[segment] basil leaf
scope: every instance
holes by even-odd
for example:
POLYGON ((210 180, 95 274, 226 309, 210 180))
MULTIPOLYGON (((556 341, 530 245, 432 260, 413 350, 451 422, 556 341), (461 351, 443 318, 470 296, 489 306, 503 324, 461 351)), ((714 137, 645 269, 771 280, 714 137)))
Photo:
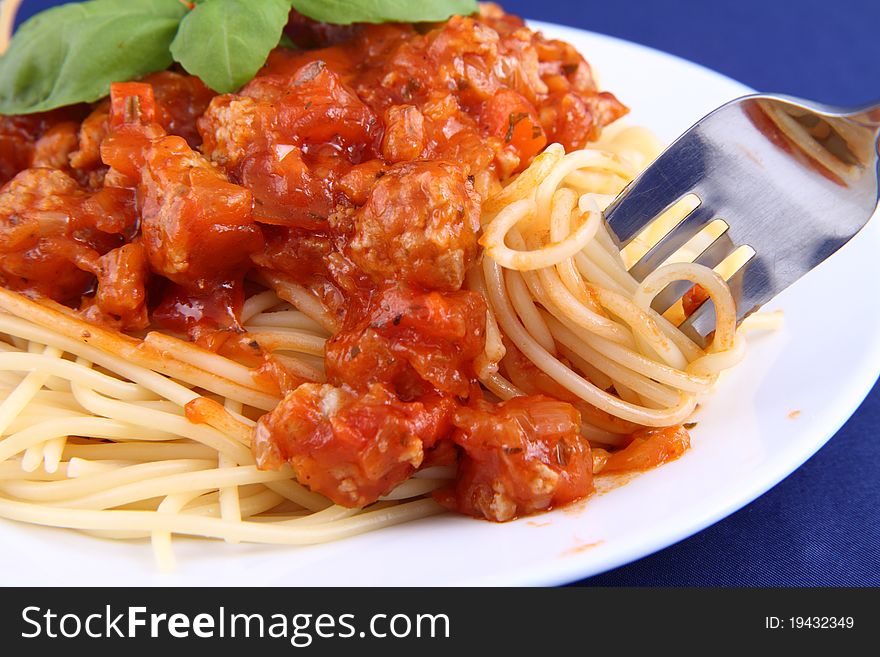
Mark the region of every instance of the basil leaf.
POLYGON ((201 78, 203 82, 216 91, 223 93, 235 91, 251 79, 265 62, 270 51, 278 44, 290 10, 290 0, 208 0, 199 4, 183 18, 176 37, 171 45, 171 54, 188 72, 201 78))
POLYGON ((379 23, 386 22, 430 22, 444 20, 455 14, 466 15, 476 13, 479 9, 475 0, 290 0, 293 7, 302 14, 319 21, 338 24, 349 24, 357 22, 379 23))
POLYGON ((13 38, 7 51, 0 59, 0 114, 27 114, 83 102, 92 102, 108 94, 111 82, 130 80, 168 67, 172 62, 169 47, 181 19, 188 9, 178 0, 92 0, 88 2, 63 5, 38 14, 23 24, 13 38))

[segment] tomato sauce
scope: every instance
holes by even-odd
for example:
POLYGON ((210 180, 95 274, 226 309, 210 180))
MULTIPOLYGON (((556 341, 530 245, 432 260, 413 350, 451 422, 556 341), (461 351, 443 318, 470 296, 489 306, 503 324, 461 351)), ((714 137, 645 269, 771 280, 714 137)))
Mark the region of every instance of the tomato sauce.
POLYGON ((583 498, 592 490, 592 458, 589 445, 580 435, 580 414, 571 404, 540 395, 516 398, 494 405, 478 401, 457 411, 453 419, 456 429, 452 440, 462 448, 457 479, 453 487, 439 494, 440 501, 461 512, 498 521, 507 521, 518 516, 545 510, 583 498))
POLYGON ((680 457, 690 447, 690 440, 687 430, 682 426, 659 428, 645 428, 637 430, 632 434, 631 441, 625 448, 610 455, 604 465, 602 473, 614 473, 647 470, 680 457))
MULTIPOLYGON (((293 14, 286 33, 300 48, 276 48, 259 74, 235 94, 216 95, 195 78, 172 70, 112 86, 110 98, 92 107, 37 117, 0 117, 0 121, 0 285, 67 304, 91 321, 134 332, 160 326, 216 349, 235 349, 243 340, 240 316, 247 278, 267 272, 281 274, 314 292, 342 328, 326 343, 326 384, 303 383, 275 363, 265 371, 287 395, 257 426, 254 451, 261 468, 291 464, 300 482, 342 504, 359 507, 373 502, 425 465, 458 462, 458 479, 436 497, 448 507, 499 522, 585 497, 592 489, 591 448, 580 435, 581 411, 568 401, 548 397, 540 380, 531 396, 493 405, 484 399, 472 364, 484 348, 486 305, 480 294, 462 289, 466 272, 477 262, 481 202, 527 165, 549 143, 558 142, 569 150, 583 147, 627 110, 613 95, 598 90, 588 64, 572 46, 542 36, 490 4, 476 17, 455 17, 437 25, 320 25, 293 14)), ((646 457, 634 452, 627 458, 640 465, 646 457)))

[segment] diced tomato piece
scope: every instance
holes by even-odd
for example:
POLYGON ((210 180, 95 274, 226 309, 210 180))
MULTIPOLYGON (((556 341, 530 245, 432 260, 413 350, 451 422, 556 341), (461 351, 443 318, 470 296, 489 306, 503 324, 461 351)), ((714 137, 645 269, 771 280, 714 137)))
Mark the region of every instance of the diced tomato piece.
POLYGON ((631 442, 623 449, 610 455, 603 469, 603 473, 613 473, 629 471, 641 471, 650 469, 662 464, 679 458, 690 446, 689 434, 683 426, 660 428, 644 428, 633 433, 631 442))
POLYGON ((145 156, 153 140, 164 136, 164 131, 156 123, 149 126, 129 125, 125 124, 119 127, 102 139, 100 146, 101 162, 112 169, 111 173, 116 175, 113 186, 118 187, 136 188, 140 178, 140 172, 145 163, 145 156))
POLYGON ((521 160, 518 170, 522 170, 530 163, 532 158, 540 152, 547 143, 547 137, 538 119, 534 106, 516 91, 506 89, 498 92, 487 102, 481 118, 489 133, 502 139, 504 143, 515 149, 521 160))
POLYGON ((123 125, 146 125, 156 121, 156 103, 152 85, 138 82, 112 83, 110 98, 111 98, 110 127, 117 128, 123 125))
POLYGON ((694 313, 709 297, 707 291, 700 285, 694 285, 682 296, 683 310, 684 314, 687 318, 694 313))

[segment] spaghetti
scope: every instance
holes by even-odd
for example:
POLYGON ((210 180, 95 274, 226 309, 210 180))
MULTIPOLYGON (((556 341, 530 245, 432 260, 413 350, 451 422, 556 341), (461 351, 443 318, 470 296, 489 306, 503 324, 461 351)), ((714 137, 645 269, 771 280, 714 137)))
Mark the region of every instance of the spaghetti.
MULTIPOLYGON (((19 521, 80 529, 108 537, 151 537, 161 566, 171 568, 169 534, 206 536, 228 540, 300 545, 336 539, 437 513, 443 508, 424 496, 447 481, 453 471, 440 467, 420 472, 366 509, 345 509, 293 482, 290 470, 260 471, 249 448, 254 421, 241 414, 243 408, 272 409, 280 400, 260 385, 253 369, 155 330, 140 341, 82 321, 60 306, 0 289, 0 369, 3 373, 0 427, 5 437, 0 444, 0 515, 19 521), (186 418, 196 412, 204 425, 186 418)), ((698 396, 710 390, 719 372, 734 363, 742 348, 729 291, 716 273, 696 266, 676 265, 660 269, 640 285, 632 279, 600 220, 600 208, 608 199, 584 185, 586 179, 605 192, 625 184, 654 153, 651 140, 634 140, 632 128, 608 136, 589 151, 575 153, 577 166, 557 147, 550 147, 518 178, 531 184, 510 186, 486 206, 500 208, 493 216, 484 212, 483 265, 473 270, 468 285, 485 291, 490 307, 480 378, 487 389, 504 400, 525 393, 510 381, 524 379, 517 361, 506 356, 505 339, 535 367, 579 399, 609 416, 594 425, 586 418, 580 429, 596 446, 609 448, 622 444, 631 425, 662 427, 681 423, 692 413, 698 396), (705 287, 719 310, 716 337, 708 351, 703 351, 650 308, 651 297, 672 280, 687 280, 705 287), (577 249, 560 248, 548 263, 546 243, 562 244, 577 239, 577 249), (518 248, 514 259, 494 256, 509 251, 504 239, 518 248), (596 224, 585 241, 581 236, 590 220, 596 224)), ((248 298, 244 328, 305 371, 318 369, 306 359, 327 338, 321 314, 308 301, 299 308, 281 298, 299 299, 278 281, 278 288, 248 298), (264 338, 279 323, 296 339, 264 338)))
POLYGON ((78 123, 65 115, 35 122, 35 143, 15 142, 29 163, 0 192, 0 224, 10 237, 0 258, 0 517, 120 539, 149 538, 162 569, 172 568, 171 535, 203 536, 238 542, 302 545, 334 540, 454 509, 500 522, 588 496, 595 473, 649 468, 679 456, 689 445, 683 424, 720 375, 744 353, 733 301, 722 274, 675 258, 639 282, 627 272, 639 243, 620 251, 603 221, 602 210, 660 150, 655 139, 641 128, 604 127, 626 111, 612 95, 597 90, 585 61, 569 46, 531 32, 495 7, 485 6, 481 17, 455 17, 424 36, 409 26, 363 27, 335 38, 325 27, 303 24, 323 50, 274 51, 265 70, 238 94, 215 96, 196 80, 169 71, 112 87, 111 98, 78 123), (711 344, 702 349, 650 305, 658 294, 678 280, 700 287, 715 307, 717 323, 711 344), (478 35, 496 45, 482 54, 486 78, 452 81, 456 58, 478 35), (54 150, 68 144, 60 169, 41 161, 54 150), (435 57, 437 70, 415 66, 405 58, 435 57), (375 43, 397 44, 398 51, 375 53, 375 43))
POLYGON ((6 50, 12 35, 17 12, 21 4, 22 0, 2 0, 0 3, 0 54, 3 54, 6 50))

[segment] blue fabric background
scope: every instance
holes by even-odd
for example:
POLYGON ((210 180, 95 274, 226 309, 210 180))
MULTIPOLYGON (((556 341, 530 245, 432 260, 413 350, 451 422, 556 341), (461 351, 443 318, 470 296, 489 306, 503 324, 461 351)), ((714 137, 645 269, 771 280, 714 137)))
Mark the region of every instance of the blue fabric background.
MULTIPOLYGON (((880 586, 880 439, 880 389, 879 385, 839 433, 813 458, 774 489, 729 518, 680 543, 628 566, 577 583, 583 585, 752 586, 819 585, 880 586)), ((880 100, 880 53, 877 36, 880 23, 880 0, 727 0, 711 2, 696 0, 630 0, 626 2, 575 0, 505 0, 506 10, 531 18, 575 26, 639 42, 698 62, 762 91, 782 92, 832 103, 851 104, 880 100)), ((49 1, 25 0, 22 18, 57 3, 49 1)), ((865 303, 878 303, 875 286, 865 288, 865 303)))

